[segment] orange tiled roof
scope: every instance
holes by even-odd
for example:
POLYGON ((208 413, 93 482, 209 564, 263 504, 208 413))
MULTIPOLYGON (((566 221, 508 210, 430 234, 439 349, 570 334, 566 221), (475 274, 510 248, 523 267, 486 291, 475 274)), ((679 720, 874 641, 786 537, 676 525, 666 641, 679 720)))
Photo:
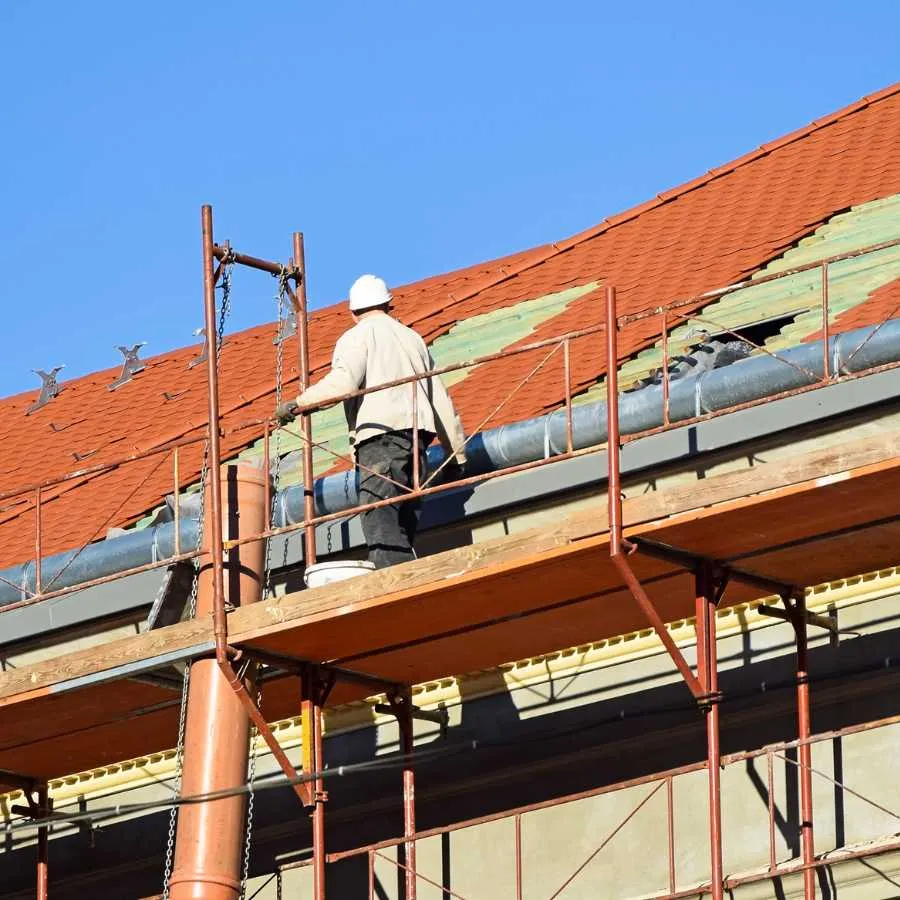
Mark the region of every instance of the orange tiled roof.
MULTIPOLYGON (((895 85, 568 239, 394 289, 398 316, 431 341, 470 317, 570 287, 601 281, 617 286, 620 313, 635 313, 679 297, 696 294, 747 277, 842 209, 900 192, 900 85, 895 85)), ((106 389, 119 370, 110 369, 66 382, 60 395, 30 417, 24 412, 38 394, 31 392, 0 400, 0 487, 2 491, 131 454, 202 429, 205 423, 206 395, 204 367, 187 368, 198 347, 189 347, 148 359, 146 369, 114 393, 106 389)), ((43 497, 44 554, 104 536, 108 526, 128 524, 155 506, 172 487, 171 458, 160 456, 99 475, 88 475, 47 491, 43 497)), ((221 399, 225 428, 271 414, 274 403, 274 324, 268 324, 227 336, 222 358, 221 399)), ((536 353, 508 358, 478 368, 451 391, 468 432, 474 429, 540 360, 536 353)), ((559 405, 563 392, 561 362, 552 360, 502 407, 490 424, 526 418, 559 405)), ((0 568, 33 556, 33 497, 0 501, 0 568)), ((539 326, 523 343, 603 322, 604 314, 599 292, 591 291, 539 326)), ((349 323, 343 303, 315 312, 311 318, 311 363, 315 373, 326 369, 335 338, 349 323)), ((605 369, 601 339, 577 341, 572 349, 573 388, 593 385, 605 369)), ((622 354, 632 353, 657 339, 659 323, 649 318, 623 335, 622 354)), ((884 288, 852 312, 875 322, 888 313, 897 293, 884 288)), ((199 446, 181 455, 182 484, 195 482, 200 464, 199 446)), ((224 450, 234 452, 259 438, 260 429, 249 428, 225 438, 224 450)), ((285 344, 285 360, 296 359, 296 341, 285 344)), ((296 380, 296 368, 287 366, 286 378, 296 380)))
MULTIPOLYGON (((900 279, 895 279, 871 292, 865 301, 839 315, 828 327, 832 334, 850 331, 900 316, 900 279)), ((822 328, 807 337, 806 340, 822 339, 822 328)))

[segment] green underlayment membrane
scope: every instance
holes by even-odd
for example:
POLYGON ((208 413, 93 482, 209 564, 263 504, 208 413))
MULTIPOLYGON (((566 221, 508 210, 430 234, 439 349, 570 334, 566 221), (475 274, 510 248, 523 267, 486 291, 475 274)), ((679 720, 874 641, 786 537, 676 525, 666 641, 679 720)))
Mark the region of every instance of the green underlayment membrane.
MULTIPOLYGON (((794 316, 776 334, 766 340, 764 349, 773 352, 805 342, 822 327, 822 276, 819 268, 763 283, 740 288, 711 303, 697 315, 669 332, 669 354, 674 355, 699 342, 699 335, 705 332, 716 334, 780 317, 794 316)), ((756 273, 751 280, 894 239, 900 236, 900 198, 900 194, 861 205, 836 215, 813 233, 756 273)), ((875 290, 900 277, 900 245, 828 265, 829 320, 832 324, 840 315, 864 302, 875 290)), ((660 341, 624 363, 620 369, 620 386, 623 390, 662 366, 662 346, 660 341)), ((605 400, 605 381, 576 399, 578 403, 605 400)), ((659 297, 660 305, 678 299, 659 297)))
MULTIPOLYGON (((771 353, 803 342, 822 328, 822 276, 819 268, 764 283, 742 287, 709 304, 698 314, 669 332, 669 354, 683 353, 705 333, 715 334, 782 317, 782 327, 765 341, 765 349, 771 353)), ((597 281, 532 299, 458 322, 430 346, 438 367, 499 352, 526 338, 542 324, 563 312, 572 302, 597 288, 597 281)), ((900 194, 859 205, 839 214, 755 274, 752 280, 893 239, 900 235, 900 194)), ((877 289, 900 277, 900 245, 829 265, 829 317, 832 324, 842 314, 864 302, 877 289)), ((282 459, 277 483, 280 488, 302 481, 301 443, 296 426, 276 431, 271 437, 273 453, 282 459)), ((349 456, 350 450, 343 410, 340 405, 313 415, 313 439, 334 453, 349 456)), ((624 390, 662 365, 662 345, 659 341, 620 366, 620 384, 624 390)), ((333 468, 339 461, 327 450, 316 447, 313 454, 314 473, 317 477, 333 468)), ((605 379, 601 379, 593 388, 574 399, 577 404, 605 400, 605 379)), ((239 458, 257 460, 263 455, 261 439, 240 453, 239 458)), ((472 367, 442 376, 449 387, 467 378, 472 367)), ((136 525, 143 528, 155 518, 151 514, 136 525)), ((659 297, 660 305, 678 298, 659 297)))
MULTIPOLYGON (((434 341, 430 348, 436 365, 440 367, 499 352, 525 338, 543 323, 561 313, 573 302, 596 288, 596 281, 588 284, 528 300, 458 322, 444 335, 434 341)), ((271 437, 272 453, 281 458, 278 476, 278 487, 282 488, 302 481, 301 443, 296 425, 275 431, 271 437)), ((348 456, 350 449, 342 405, 313 414, 312 428, 314 441, 341 455, 348 456)), ((313 453, 314 475, 319 476, 334 467, 339 462, 332 453, 316 446, 313 453)), ((263 441, 259 440, 239 454, 238 459, 259 460, 262 456, 263 441)), ((442 378, 449 388, 463 380, 472 372, 472 367, 445 374, 442 378)), ((138 522, 136 528, 145 527, 156 519, 155 512, 138 522)))

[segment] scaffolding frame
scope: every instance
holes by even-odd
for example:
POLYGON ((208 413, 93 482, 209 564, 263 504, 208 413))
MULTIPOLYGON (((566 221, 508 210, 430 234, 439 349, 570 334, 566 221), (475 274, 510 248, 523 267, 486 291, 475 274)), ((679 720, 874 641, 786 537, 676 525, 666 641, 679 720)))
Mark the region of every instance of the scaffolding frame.
MULTIPOLYGON (((212 566, 215 661, 313 820, 312 864, 315 900, 324 900, 326 864, 355 855, 368 854, 371 892, 374 888, 374 863, 382 848, 403 847, 405 900, 415 900, 417 879, 426 877, 416 871, 416 842, 426 837, 512 815, 516 822, 516 896, 521 897, 521 816, 530 811, 639 784, 658 784, 624 821, 628 821, 656 791, 666 786, 669 841, 669 892, 661 897, 697 896, 699 890, 676 891, 672 813, 672 780, 678 773, 707 769, 710 843, 710 881, 700 892, 721 900, 726 889, 756 878, 729 879, 723 874, 720 767, 732 761, 766 755, 771 789, 773 754, 795 746, 799 758, 801 863, 777 865, 774 856, 774 813, 770 788, 770 864, 764 878, 803 872, 805 900, 815 897, 815 870, 837 858, 816 859, 813 829, 811 744, 828 737, 893 723, 887 720, 817 736, 811 735, 809 678, 807 668, 807 626, 831 627, 830 621, 806 611, 804 586, 763 576, 705 555, 699 549, 670 546, 623 533, 620 450, 627 442, 673 427, 682 427, 767 401, 899 366, 896 362, 854 373, 833 370, 829 353, 829 265, 900 244, 900 238, 735 284, 637 314, 618 315, 615 287, 604 286, 605 318, 599 325, 436 369, 431 372, 352 392, 300 412, 300 434, 303 446, 304 519, 300 523, 275 527, 235 540, 222 539, 221 437, 250 428, 263 429, 266 508, 271 515, 269 454, 272 419, 243 422, 226 432, 222 427, 219 394, 218 353, 207 352, 208 425, 206 435, 185 436, 155 448, 0 494, 1 500, 33 492, 35 516, 35 589, 28 597, 3 609, 10 610, 141 572, 210 554, 212 566), (605 335, 607 414, 607 480, 611 558, 633 598, 661 642, 705 717, 707 761, 577 795, 423 832, 416 832, 413 719, 435 717, 413 705, 411 686, 335 665, 229 644, 224 578, 224 554, 244 543, 257 542, 303 529, 306 565, 316 562, 315 528, 319 524, 389 504, 402 502, 605 449, 602 445, 578 449, 574 447, 571 353, 572 342, 605 335), (550 351, 475 430, 474 435, 561 350, 563 359, 567 450, 540 460, 446 484, 432 484, 415 465, 413 486, 398 497, 316 517, 313 484, 312 413, 321 407, 393 386, 411 385, 414 409, 420 380, 517 354, 550 351), (783 393, 672 423, 669 413, 669 327, 672 319, 697 318, 681 311, 737 290, 814 269, 822 272, 823 377, 783 393), (174 556, 68 588, 46 591, 41 572, 42 532, 41 513, 45 490, 68 481, 171 451, 175 491, 176 545, 174 556), (725 758, 720 753, 718 669, 715 612, 729 581, 742 582, 780 597, 784 610, 769 608, 767 613, 791 623, 796 641, 797 740, 725 758), (396 715, 401 734, 404 836, 330 855, 326 849, 322 711, 335 684, 341 680, 364 685, 387 696, 385 709, 396 715), (663 425, 627 436, 620 435, 618 419, 619 331, 650 316, 659 317, 662 349, 663 425), (657 557, 694 574, 698 661, 695 673, 676 645, 628 560, 635 552, 657 557), (303 758, 299 771, 284 753, 237 666, 248 658, 299 677, 303 758), (186 552, 178 544, 179 448, 208 440, 210 548, 186 552)), ((204 311, 207 347, 218 346, 215 289, 227 265, 241 265, 278 277, 284 285, 297 321, 299 382, 301 390, 309 385, 310 367, 304 236, 295 231, 287 266, 243 253, 213 240, 212 208, 204 205, 201 215, 204 311)), ((4 773, 4 782, 22 787, 28 798, 27 814, 37 821, 53 817, 45 783, 14 773, 4 773)), ((46 898, 48 874, 48 828, 38 827, 37 896, 46 898)), ((854 854, 853 858, 886 851, 881 847, 854 854)), ((624 820, 596 852, 615 836, 624 820)), ((851 355, 858 353, 880 326, 851 355)))
MULTIPOLYGON (((712 895, 715 885, 713 880, 682 888, 677 888, 674 782, 678 777, 705 772, 709 764, 704 760, 566 795, 419 831, 412 835, 382 840, 327 854, 327 864, 336 864, 351 858, 366 857, 369 874, 369 900, 376 900, 374 871, 376 862, 382 861, 402 870, 404 866, 383 852, 397 849, 411 839, 417 842, 483 825, 512 820, 514 828, 513 847, 515 900, 522 900, 525 879, 523 845, 523 820, 530 814, 645 786, 653 788, 620 820, 611 822, 608 831, 571 875, 578 876, 653 796, 664 790, 664 816, 666 823, 666 888, 652 895, 654 900, 675 900, 712 895)), ((815 734, 805 739, 794 739, 768 744, 761 748, 724 754, 719 759, 719 769, 765 760, 768 828, 767 837, 768 863, 759 870, 723 877, 723 889, 729 891, 746 884, 796 875, 852 860, 873 857, 900 850, 900 841, 897 837, 831 851, 808 862, 803 859, 781 861, 777 860, 775 781, 774 771, 776 759, 791 762, 786 755, 791 751, 900 724, 900 714, 815 734)), ((896 818, 897 814, 824 773, 813 771, 820 777, 867 804, 896 818)), ((276 876, 292 870, 308 868, 314 864, 311 858, 280 864, 276 876)), ((470 900, 424 876, 419 875, 425 882, 463 900, 470 900)), ((564 884, 569 885, 575 878, 570 876, 564 884)))

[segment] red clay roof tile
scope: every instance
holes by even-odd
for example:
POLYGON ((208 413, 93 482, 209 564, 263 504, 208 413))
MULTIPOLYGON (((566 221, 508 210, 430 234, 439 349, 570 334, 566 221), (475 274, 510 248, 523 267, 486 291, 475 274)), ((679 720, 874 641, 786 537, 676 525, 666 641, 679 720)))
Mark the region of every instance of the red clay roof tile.
MULTIPOLYGON (((896 279, 873 291, 865 301, 847 310, 828 323, 832 335, 874 324, 900 316, 900 279, 896 279)), ((809 341, 822 339, 822 330, 819 329, 804 338, 809 341)))
MULTIPOLYGON (((760 148, 567 239, 393 289, 397 314, 431 341, 464 319, 576 285, 602 281, 617 286, 620 313, 635 313, 746 278, 840 210, 900 191, 900 85, 895 85, 760 148)), ((206 412, 205 367, 187 367, 201 348, 196 345, 148 359, 145 369, 115 393, 106 388, 119 372, 112 368, 64 383, 61 394, 32 416, 24 415, 38 391, 0 399, 0 492, 161 445, 186 435, 202 433, 206 412), (75 453, 91 455, 77 463, 75 453)), ((43 494, 44 554, 102 537, 108 527, 133 522, 172 491, 172 455, 162 455, 99 474, 87 474, 43 494)), ((223 350, 220 395, 225 430, 271 415, 274 404, 275 325, 266 324, 227 336, 223 350)), ((475 427, 539 361, 538 353, 510 357, 478 368, 451 390, 468 431, 475 427)), ((555 357, 505 404, 490 424, 524 418, 557 406, 563 394, 562 361, 555 357)), ((0 568, 33 556, 33 497, 0 500, 0 568)), ((602 292, 591 291, 522 340, 522 344, 603 322, 602 292)), ((343 303, 312 313, 310 326, 311 364, 316 373, 326 368, 335 339, 349 323, 343 303)), ((573 389, 589 388, 605 371, 602 340, 595 336, 572 343, 573 389)), ((840 318, 835 330, 881 319, 900 301, 895 281, 840 318)), ((651 317, 625 331, 620 351, 624 357, 657 340, 659 323, 651 317)), ((196 480, 201 462, 201 444, 182 449, 180 463, 183 485, 196 480)), ((222 449, 233 454, 261 436, 258 425, 225 435, 222 449)), ((284 346, 285 379, 296 384, 297 339, 289 339, 284 346)))

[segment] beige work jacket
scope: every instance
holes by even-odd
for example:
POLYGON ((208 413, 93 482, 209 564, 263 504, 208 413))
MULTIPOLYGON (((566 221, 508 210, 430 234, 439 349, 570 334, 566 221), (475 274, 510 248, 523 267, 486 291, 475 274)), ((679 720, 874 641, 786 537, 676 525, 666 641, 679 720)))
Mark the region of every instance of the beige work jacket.
MULTIPOLYGON (((334 349, 331 371, 297 398, 300 403, 320 403, 369 386, 375 386, 433 370, 434 363, 426 344, 418 334, 388 314, 379 311, 367 315, 340 337, 334 349)), ((456 456, 460 464, 464 462, 464 437, 459 419, 440 376, 434 376, 417 382, 417 399, 414 410, 412 385, 406 384, 370 393, 344 402, 351 443, 356 444, 383 433, 417 427, 437 435, 446 452, 456 456)))

